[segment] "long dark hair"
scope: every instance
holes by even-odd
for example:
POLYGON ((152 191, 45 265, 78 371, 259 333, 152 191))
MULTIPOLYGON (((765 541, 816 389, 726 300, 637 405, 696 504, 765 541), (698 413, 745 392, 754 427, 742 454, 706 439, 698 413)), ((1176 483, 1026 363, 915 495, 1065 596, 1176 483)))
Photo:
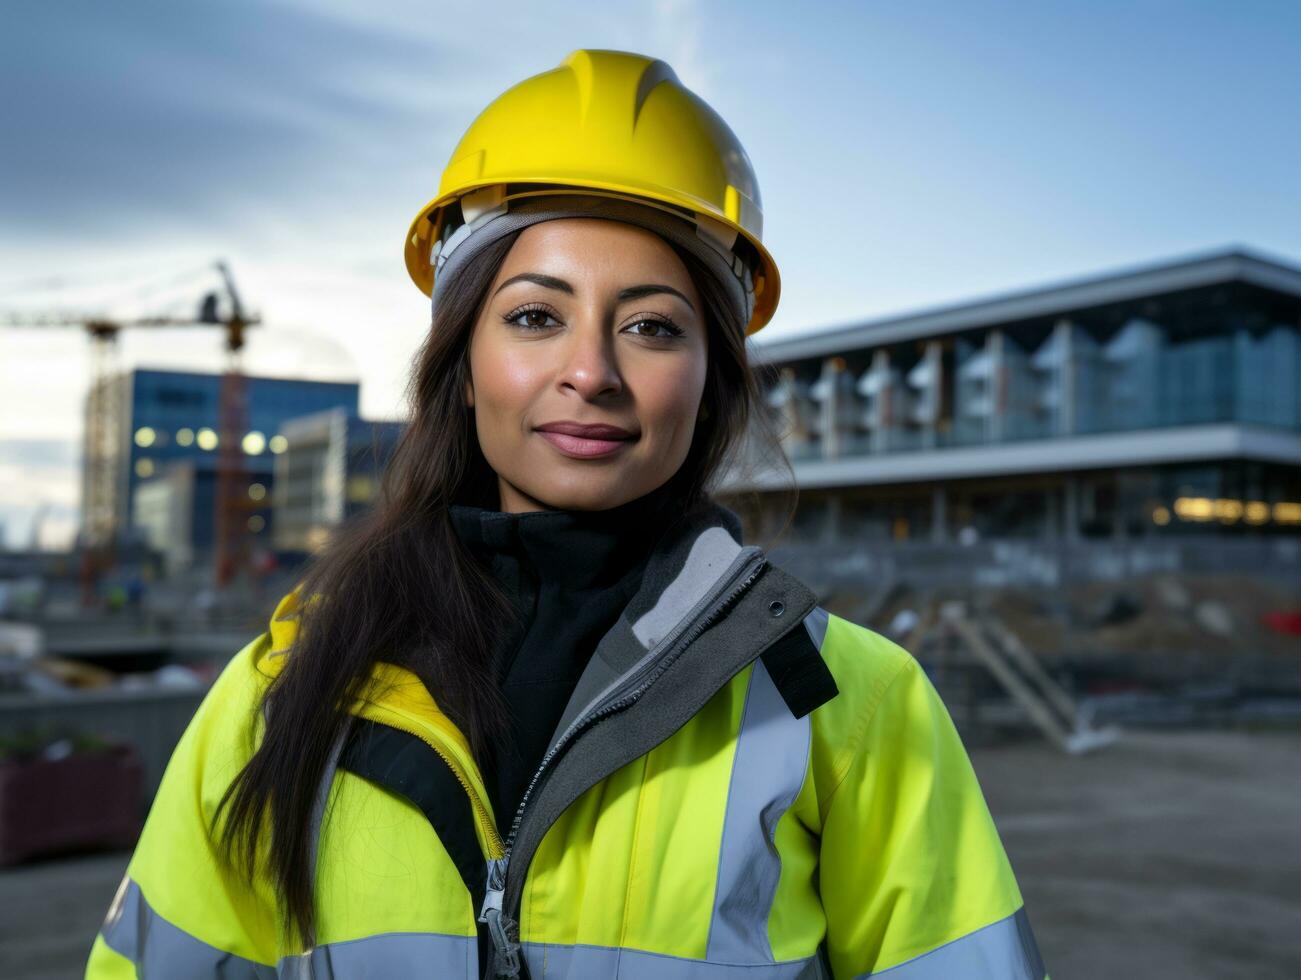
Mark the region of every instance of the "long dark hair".
MULTIPOLYGON (((266 725, 259 745, 220 801, 213 827, 227 859, 250 877, 264 870, 282 898, 283 927, 310 948, 315 943, 311 843, 313 803, 332 749, 347 720, 346 711, 378 660, 400 664, 418 675, 468 741, 477 760, 489 759, 494 740, 505 730, 505 709, 490 669, 497 625, 511 616, 511 606, 487 570, 461 544, 447 514, 451 502, 499 507, 496 477, 480 451, 471 411, 462 400, 469 374, 468 341, 491 284, 519 232, 488 246, 448 287, 415 360, 406 391, 411 418, 383 474, 375 507, 344 524, 309 564, 300 580, 301 596, 327 596, 327 601, 299 603, 299 627, 292 653, 267 690, 262 707, 266 725), (258 835, 270 830, 267 868, 258 869, 258 835)), ((688 456, 673 479, 682 514, 709 500, 708 484, 741 447, 748 432, 781 454, 765 412, 756 411, 759 384, 749 368, 741 325, 720 284, 695 256, 675 246, 708 309, 709 357, 700 418, 688 456)))

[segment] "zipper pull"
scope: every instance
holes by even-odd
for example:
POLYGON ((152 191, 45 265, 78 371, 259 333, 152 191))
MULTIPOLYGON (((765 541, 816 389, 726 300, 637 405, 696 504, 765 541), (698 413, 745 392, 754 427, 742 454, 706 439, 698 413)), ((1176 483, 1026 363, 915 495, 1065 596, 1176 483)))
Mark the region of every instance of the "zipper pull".
POLYGON ((478 922, 486 924, 495 949, 494 962, 494 976, 501 978, 518 978, 520 969, 519 943, 509 937, 514 925, 509 916, 505 916, 502 911, 508 857, 488 861, 487 889, 478 922))

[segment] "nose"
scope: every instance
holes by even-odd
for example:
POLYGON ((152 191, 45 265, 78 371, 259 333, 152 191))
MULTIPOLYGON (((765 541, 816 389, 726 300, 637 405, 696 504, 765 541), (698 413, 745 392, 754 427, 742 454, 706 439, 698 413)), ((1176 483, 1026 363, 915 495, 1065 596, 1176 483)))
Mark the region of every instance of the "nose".
POLYGON ((620 393, 624 386, 616 359, 614 341, 602 318, 590 317, 570 331, 563 348, 563 359, 558 378, 558 384, 575 392, 588 400, 620 393))

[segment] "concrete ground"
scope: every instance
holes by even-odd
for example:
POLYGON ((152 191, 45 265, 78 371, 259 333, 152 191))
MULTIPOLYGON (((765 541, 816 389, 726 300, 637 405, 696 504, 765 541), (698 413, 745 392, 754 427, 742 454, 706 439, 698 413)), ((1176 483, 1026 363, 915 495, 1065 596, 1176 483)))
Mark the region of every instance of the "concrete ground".
POLYGON ((1022 889, 1030 919, 1053 980, 1120 978, 1223 980, 1301 978, 1301 732, 1129 732, 1115 745, 1083 757, 1064 757, 1040 741, 973 751, 971 756, 1022 889))
MULTIPOLYGON (((1037 740, 972 750, 972 757, 1021 886, 1031 920, 1053 980, 1176 980, 1281 980, 1301 975, 1301 732, 1130 732, 1118 744, 1085 757, 1067 758, 1037 740)), ((126 865, 125 853, 49 861, 0 873, 0 976, 9 980, 51 980, 80 976, 86 952, 126 865)))

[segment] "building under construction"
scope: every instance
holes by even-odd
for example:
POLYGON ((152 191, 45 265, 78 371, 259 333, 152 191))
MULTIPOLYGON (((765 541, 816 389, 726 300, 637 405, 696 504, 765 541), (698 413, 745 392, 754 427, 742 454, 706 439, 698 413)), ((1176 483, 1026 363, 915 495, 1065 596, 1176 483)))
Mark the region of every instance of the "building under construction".
MULTIPOLYGON (((801 492, 793 539, 812 543, 910 541, 973 543, 982 540, 1153 540, 1295 536, 1301 529, 1301 269, 1238 249, 1061 283, 948 307, 807 333, 793 339, 756 346, 756 359, 768 373, 767 402, 778 423, 801 492)), ((769 467, 734 476, 729 488, 758 490, 759 504, 751 516, 760 531, 770 530, 784 517, 774 491, 789 482, 789 475, 769 467)))

